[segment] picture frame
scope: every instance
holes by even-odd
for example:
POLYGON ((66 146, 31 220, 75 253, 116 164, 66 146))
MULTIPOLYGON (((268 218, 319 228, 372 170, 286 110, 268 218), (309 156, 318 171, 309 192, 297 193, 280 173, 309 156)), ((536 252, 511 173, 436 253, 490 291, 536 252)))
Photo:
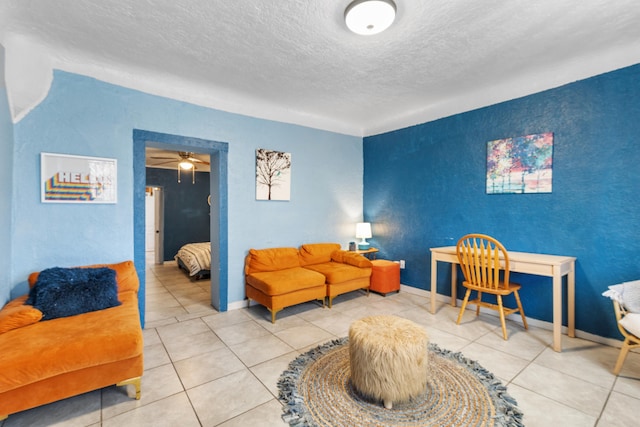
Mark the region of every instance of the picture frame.
POLYGON ((291 153, 262 149, 256 149, 256 200, 281 201, 289 201, 291 189, 291 153))
POLYGON ((538 193, 552 193, 553 157, 553 144, 554 134, 550 132, 495 140, 487 142, 487 161, 486 194, 515 194, 538 193))
POLYGON ((79 203, 102 204, 117 204, 117 163, 116 159, 42 152, 40 160, 41 164, 41 203, 79 203))

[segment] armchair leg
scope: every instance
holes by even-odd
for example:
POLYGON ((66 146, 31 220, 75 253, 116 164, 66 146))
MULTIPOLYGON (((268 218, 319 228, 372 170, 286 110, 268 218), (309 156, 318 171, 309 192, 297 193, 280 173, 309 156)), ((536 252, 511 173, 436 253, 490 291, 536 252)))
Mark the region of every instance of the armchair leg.
POLYGON ((271 320, 272 324, 275 324, 276 318, 276 314, 281 310, 267 309, 270 311, 271 315, 271 320))
POLYGON ((135 389, 135 398, 136 400, 140 400, 141 396, 141 377, 135 377, 137 378, 132 378, 125 380, 122 381, 116 384, 116 386, 119 386, 134 385, 135 389))
POLYGON ((630 348, 630 343, 629 338, 626 338, 623 344, 620 352, 615 366, 613 372, 617 376, 621 370, 630 348))

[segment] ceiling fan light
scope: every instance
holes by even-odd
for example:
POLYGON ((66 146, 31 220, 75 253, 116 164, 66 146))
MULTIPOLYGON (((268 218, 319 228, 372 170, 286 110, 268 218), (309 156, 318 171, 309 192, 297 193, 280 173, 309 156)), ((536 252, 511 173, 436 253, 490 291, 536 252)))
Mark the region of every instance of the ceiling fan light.
POLYGON ((396 4, 391 0, 355 0, 349 5, 345 11, 345 22, 347 26, 352 32, 362 35, 371 35, 379 33, 385 30, 394 22, 396 13, 396 4))
POLYGON ((183 160, 178 163, 179 167, 184 170, 190 170, 194 167, 193 163, 187 160, 183 160))

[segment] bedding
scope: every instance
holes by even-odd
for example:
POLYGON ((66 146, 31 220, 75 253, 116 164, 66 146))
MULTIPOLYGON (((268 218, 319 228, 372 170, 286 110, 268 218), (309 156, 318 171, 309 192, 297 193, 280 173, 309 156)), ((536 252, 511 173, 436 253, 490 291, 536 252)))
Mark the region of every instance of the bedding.
POLYGON ((190 243, 181 247, 174 258, 177 262, 180 268, 184 269, 190 276, 198 279, 208 277, 210 276, 211 260, 211 247, 210 242, 203 242, 199 243, 190 243))

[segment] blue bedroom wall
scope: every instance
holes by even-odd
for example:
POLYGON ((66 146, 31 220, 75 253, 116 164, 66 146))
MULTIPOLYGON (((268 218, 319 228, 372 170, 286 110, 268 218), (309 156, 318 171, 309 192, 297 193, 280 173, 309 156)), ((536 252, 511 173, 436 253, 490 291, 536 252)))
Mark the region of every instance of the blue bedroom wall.
MULTIPOLYGON (((4 47, 0 44, 0 236, 11 236, 11 203, 13 192, 12 186, 13 180, 13 166, 12 162, 14 145, 13 126, 10 113, 4 73, 5 63, 4 47)), ((11 266, 11 239, 3 237, 0 241, 0 307, 10 299, 11 281, 10 282, 11 266)))
POLYGON ((12 293, 18 295, 27 291, 26 278, 30 272, 54 266, 69 266, 134 259, 134 158, 133 129, 199 138, 228 143, 228 265, 220 266, 228 271, 228 302, 241 302, 244 298, 243 264, 246 253, 252 247, 296 246, 306 242, 333 241, 346 245, 352 239, 354 223, 362 219, 363 178, 362 138, 224 112, 147 94, 67 72, 54 71, 54 79, 47 97, 14 127, 16 148, 13 163, 22 165, 14 173, 13 219, 15 223, 11 241, 14 259, 10 280, 12 293), (112 158, 118 160, 118 203, 109 205, 40 204, 39 159, 41 151, 112 158), (292 153, 291 200, 286 202, 255 201, 255 152, 258 147, 292 153))
POLYGON ((197 172, 194 184, 190 173, 184 173, 180 183, 177 182, 177 170, 154 168, 146 168, 146 182, 147 186, 155 186, 162 187, 164 192, 164 241, 163 252, 165 261, 172 261, 180 248, 183 244, 198 242, 208 242, 210 238, 210 208, 207 202, 207 198, 210 193, 209 186, 209 172, 197 172))
MULTIPOLYGON (((373 224, 373 244, 380 247, 383 258, 406 260, 406 269, 402 271, 401 283, 427 290, 430 284, 430 247, 454 245, 459 237, 471 231, 490 234, 502 241, 510 250, 576 256, 576 328, 600 336, 619 337, 610 301, 600 295, 609 285, 640 278, 640 267, 636 258, 640 251, 640 212, 637 192, 640 186, 640 64, 519 99, 364 139, 364 218, 373 224), (486 195, 485 188, 487 141, 544 132, 553 132, 553 190, 548 194, 486 195)), ((522 295, 526 316, 552 322, 551 278, 517 275, 514 279, 523 284, 522 295)), ((448 268, 439 268, 438 293, 450 295, 448 268)), ((458 296, 463 290, 459 284, 458 296)))

